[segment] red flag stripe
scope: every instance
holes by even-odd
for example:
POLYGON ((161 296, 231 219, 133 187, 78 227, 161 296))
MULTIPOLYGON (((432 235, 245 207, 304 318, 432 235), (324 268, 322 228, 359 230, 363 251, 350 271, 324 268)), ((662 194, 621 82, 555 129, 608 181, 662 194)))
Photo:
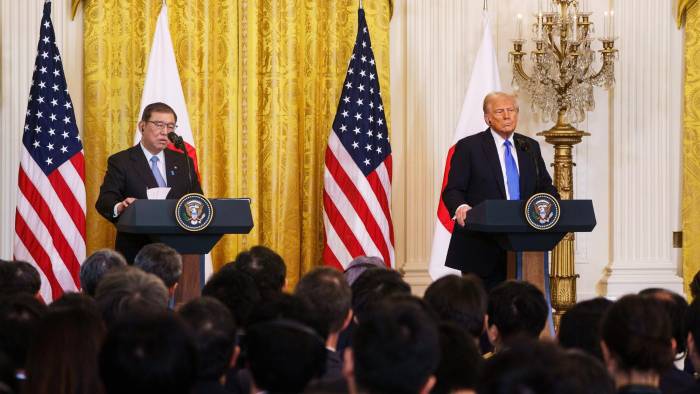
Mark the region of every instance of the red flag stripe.
POLYGON ((81 214, 84 210, 80 205, 80 204, 73 194, 71 188, 67 185, 65 180, 59 171, 55 171, 50 174, 47 177, 50 183, 53 187, 59 197, 60 195, 60 201, 63 205, 65 209, 69 214, 70 219, 72 220, 84 240, 85 240, 85 216, 81 214))
POLYGON ((357 238, 345 220, 342 214, 339 212, 332 199, 324 189, 323 198, 325 212, 324 213, 327 217, 332 229, 335 233, 334 235, 340 239, 346 240, 343 243, 347 253, 352 258, 366 254, 357 238))

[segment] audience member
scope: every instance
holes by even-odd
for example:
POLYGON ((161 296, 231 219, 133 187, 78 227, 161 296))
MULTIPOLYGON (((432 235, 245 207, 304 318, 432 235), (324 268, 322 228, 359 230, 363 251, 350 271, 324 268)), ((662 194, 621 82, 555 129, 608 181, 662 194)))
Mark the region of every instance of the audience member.
POLYGON ((15 372, 13 365, 9 357, 4 353, 0 350, 0 394, 14 394, 18 391, 16 383, 15 372))
POLYGON ((99 356, 99 371, 107 394, 152 394, 157 393, 180 394, 190 394, 196 378, 196 348, 188 328, 182 320, 172 313, 164 309, 159 313, 125 316, 115 323, 109 331, 99 356))
POLYGON ((20 386, 25 377, 25 369, 27 352, 32 343, 37 337, 37 325, 41 317, 46 313, 47 307, 32 295, 25 293, 21 293, 13 296, 0 297, 0 352, 4 352, 9 357, 15 371, 17 371, 17 380, 14 385, 16 388, 20 386))
POLYGON ((0 296, 8 296, 21 293, 38 297, 41 284, 40 276, 36 268, 28 262, 22 261, 12 261, 0 260, 0 296))
POLYGON ((352 349, 345 353, 346 371, 357 385, 358 390, 373 393, 395 393, 400 394, 429 393, 435 383, 435 374, 440 358, 439 332, 436 324, 420 306, 413 302, 389 299, 375 305, 366 312, 356 330, 353 340, 352 349))
POLYGON ((176 250, 169 246, 162 243, 154 243, 143 246, 134 259, 134 266, 139 268, 148 273, 153 274, 162 280, 168 290, 169 297, 172 298, 183 270, 182 257, 176 250))
POLYGON ((482 358, 473 337, 461 327, 452 322, 447 321, 439 324, 440 361, 435 374, 436 378, 436 383, 431 392, 433 394, 449 394, 458 392, 462 394, 475 394, 482 362, 482 358))
POLYGON ((99 283, 97 288, 95 297, 105 323, 110 327, 120 317, 137 314, 147 315, 161 312, 168 308, 168 292, 162 281, 154 275, 147 273, 136 267, 128 266, 121 269, 113 270, 107 273, 99 283))
POLYGON ((492 289, 488 296, 487 311, 488 333, 489 339, 497 352, 514 340, 519 337, 538 338, 546 323, 548 315, 548 307, 543 294, 538 288, 528 282, 509 280, 498 285, 492 289))
POLYGON ((358 256, 349 263, 343 274, 349 285, 352 285, 357 278, 364 272, 369 269, 387 269, 387 267, 383 260, 379 257, 373 256, 358 256))
POLYGON ((351 287, 352 293, 352 309, 357 321, 362 321, 362 315, 373 305, 395 294, 411 294, 411 286, 403 280, 398 272, 393 270, 367 270, 360 275, 353 283, 351 287))
POLYGON ((626 295, 613 304, 606 313, 603 319, 601 332, 602 338, 601 346, 605 362, 608 370, 614 379, 619 393, 662 393, 658 390, 660 374, 670 367, 674 357, 672 345, 673 340, 671 323, 661 304, 656 300, 636 295, 626 295))
POLYGON ((602 297, 588 300, 577 303, 562 316, 557 338, 560 345, 567 349, 580 349, 596 357, 600 360, 603 361, 600 345, 600 328, 603 315, 614 302, 602 297))
POLYGON ((92 297, 84 293, 67 292, 60 295, 62 296, 49 305, 49 310, 80 309, 91 313, 101 319, 101 314, 98 306, 96 300, 92 297))
POLYGON ((197 381, 194 387, 193 394, 226 394, 224 387, 227 371, 235 365, 239 350, 236 341, 237 328, 229 309, 215 298, 207 297, 200 297, 189 302, 182 307, 178 313, 194 334, 195 343, 197 348, 197 381))
MULTIPOLYGON (((639 293, 640 295, 650 297, 660 302, 668 315, 672 330, 672 335, 674 340, 673 347, 673 352, 675 356, 675 360, 681 360, 686 356, 687 350, 686 339, 687 341, 686 314, 688 304, 685 298, 676 293, 666 289, 658 288, 651 288, 643 290, 639 293)), ((691 375, 679 369, 676 365, 672 364, 668 369, 661 374, 659 388, 665 394, 676 394, 694 385, 694 381, 691 375)))
POLYGON ((37 326, 37 334, 28 352, 26 370, 27 380, 23 390, 24 394, 42 394, 46 393, 67 394, 98 394, 104 392, 99 376, 97 364, 99 350, 106 332, 104 324, 99 316, 94 311, 77 307, 49 309, 48 313, 41 318, 37 326))
POLYGON ((245 337, 248 365, 253 378, 253 386, 251 392, 282 393, 300 393, 313 378, 317 378, 321 376, 325 367, 325 352, 324 341, 314 330, 298 321, 289 319, 276 319, 253 324, 249 328, 245 337))
POLYGON ((478 341, 484 330, 484 323, 486 315, 487 296, 479 278, 471 273, 464 276, 450 275, 441 278, 431 284, 425 291, 424 299, 436 312, 441 320, 452 322, 461 328, 473 338, 478 341))
POLYGON ((98 283, 103 276, 110 270, 115 267, 125 267, 127 263, 124 257, 118 252, 111 249, 101 249, 89 256, 82 264, 80 270, 80 280, 82 291, 90 296, 94 297, 98 283))
MULTIPOLYGON (((693 365, 700 365, 700 298, 695 298, 688 308, 686 315, 686 320, 688 332, 687 335, 687 341, 688 357, 692 362, 693 365)), ((700 380, 696 380, 695 385, 692 387, 687 388, 680 393, 684 394, 695 394, 700 393, 700 380)))
POLYGON ((211 276, 202 290, 202 295, 215 298, 222 302, 230 311, 238 327, 244 328, 247 326, 250 315, 253 310, 260 301, 260 294, 251 276, 243 271, 235 269, 232 269, 232 265, 228 264, 211 276))
POLYGON ((352 318, 351 301, 352 296, 350 287, 340 272, 335 269, 327 267, 320 267, 304 275, 296 286, 295 295, 305 301, 313 310, 324 330, 328 333, 325 339, 326 355, 326 365, 324 379, 336 379, 342 377, 342 355, 337 352, 337 343, 340 332, 348 326, 352 318))
POLYGON ((238 254, 233 265, 224 267, 226 269, 234 268, 242 271, 250 275, 254 281, 262 298, 266 299, 274 296, 282 291, 286 285, 286 266, 281 256, 269 248, 261 245, 253 247, 249 250, 238 254))

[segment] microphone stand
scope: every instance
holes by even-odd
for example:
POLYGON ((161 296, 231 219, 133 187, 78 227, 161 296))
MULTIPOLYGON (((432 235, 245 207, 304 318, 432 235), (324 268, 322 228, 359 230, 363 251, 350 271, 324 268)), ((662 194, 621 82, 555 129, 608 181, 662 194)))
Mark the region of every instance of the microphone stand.
POLYGON ((526 152, 532 162, 535 169, 536 174, 535 185, 535 193, 539 192, 540 172, 539 164, 532 151, 529 141, 522 138, 515 138, 516 147, 517 145, 522 151, 526 152))
POLYGON ((182 137, 171 131, 168 135, 169 140, 174 144, 176 148, 181 149, 185 157, 187 170, 188 180, 188 185, 187 194, 191 193, 193 184, 192 180, 192 176, 190 166, 190 158, 187 152, 187 150, 182 137))

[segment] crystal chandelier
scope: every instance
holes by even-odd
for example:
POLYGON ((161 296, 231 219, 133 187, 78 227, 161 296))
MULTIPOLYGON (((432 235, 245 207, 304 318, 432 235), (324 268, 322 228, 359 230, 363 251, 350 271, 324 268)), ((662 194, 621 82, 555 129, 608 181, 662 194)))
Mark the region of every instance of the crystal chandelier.
POLYGON ((530 29, 535 48, 531 53, 532 70, 528 77, 523 66, 523 58, 526 54, 523 50, 523 46, 526 41, 522 36, 522 17, 518 15, 517 23, 518 37, 513 40, 514 50, 510 52, 509 58, 513 65, 513 79, 512 84, 515 91, 523 89, 530 94, 533 110, 541 114, 544 121, 550 120, 560 125, 571 123, 579 123, 585 119, 585 112, 594 110, 593 86, 601 86, 607 90, 614 85, 614 62, 618 53, 614 46, 614 11, 604 13, 603 34, 599 39, 603 45, 598 54, 592 48, 594 28, 591 18, 592 13, 586 10, 586 5, 579 0, 549 0, 547 10, 542 9, 540 0, 540 6, 530 29))

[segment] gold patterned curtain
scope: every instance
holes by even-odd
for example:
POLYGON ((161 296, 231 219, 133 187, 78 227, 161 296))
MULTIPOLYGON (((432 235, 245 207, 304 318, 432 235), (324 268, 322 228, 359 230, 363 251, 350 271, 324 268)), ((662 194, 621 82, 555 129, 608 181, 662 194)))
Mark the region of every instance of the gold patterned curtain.
POLYGON ((680 27, 685 17, 685 39, 684 58, 685 66, 684 89, 683 134, 683 184, 682 207, 683 251, 683 273, 685 289, 688 295, 688 285, 700 268, 700 119, 700 10, 696 0, 680 0, 677 16, 677 20, 680 27))
MULTIPOLYGON (((251 197, 255 227, 248 236, 225 236, 213 251, 214 266, 218 267, 234 258, 239 251, 257 244, 264 244, 279 252, 287 263, 290 286, 295 284, 300 275, 322 262, 323 231, 322 220, 322 179, 325 148, 355 37, 357 25, 358 0, 215 0, 167 0, 169 25, 199 158, 203 187, 208 197, 251 197)), ((88 217, 88 252, 113 245, 114 228, 93 209, 109 155, 130 146, 138 117, 140 100, 155 23, 161 6, 162 0, 83 0, 84 16, 85 123, 83 132, 87 163, 88 217)), ((389 87, 389 25, 392 3, 388 0, 364 1, 386 109, 390 108, 389 87)))

